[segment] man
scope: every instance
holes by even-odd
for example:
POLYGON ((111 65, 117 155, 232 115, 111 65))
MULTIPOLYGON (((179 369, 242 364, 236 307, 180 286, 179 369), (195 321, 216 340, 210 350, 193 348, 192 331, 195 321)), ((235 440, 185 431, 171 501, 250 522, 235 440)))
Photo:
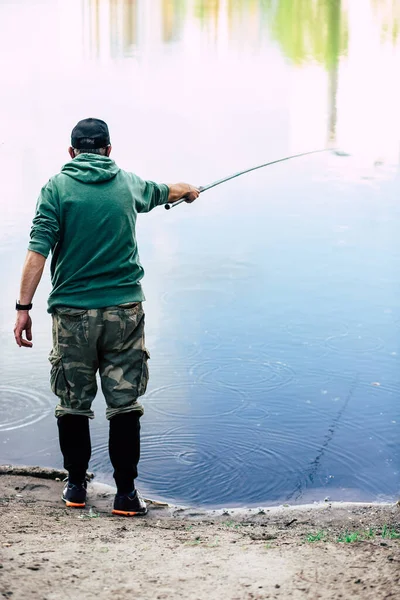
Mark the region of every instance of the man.
POLYGON ((106 416, 109 420, 109 452, 117 488, 113 513, 130 516, 147 513, 146 505, 134 486, 140 453, 140 418, 144 410, 137 398, 145 393, 148 379, 148 354, 144 342, 144 315, 142 303, 145 298, 140 283, 144 272, 139 260, 135 231, 137 213, 148 212, 157 206, 183 198, 192 203, 200 194, 196 188, 184 183, 166 185, 142 180, 134 174, 123 171, 110 158, 111 146, 108 128, 104 121, 90 118, 79 122, 72 131, 69 152, 71 159, 41 190, 31 232, 31 239, 23 269, 14 335, 19 347, 32 347, 32 324, 30 313, 34 294, 41 278, 47 255, 52 252, 51 270, 52 288, 47 307, 53 318, 53 347, 49 359, 51 363, 51 386, 59 401, 55 413, 58 423, 60 446, 68 479, 62 498, 69 507, 84 507, 86 499, 86 473, 91 453, 89 419, 94 417, 91 405, 97 392, 96 375, 98 370, 107 406, 106 416))

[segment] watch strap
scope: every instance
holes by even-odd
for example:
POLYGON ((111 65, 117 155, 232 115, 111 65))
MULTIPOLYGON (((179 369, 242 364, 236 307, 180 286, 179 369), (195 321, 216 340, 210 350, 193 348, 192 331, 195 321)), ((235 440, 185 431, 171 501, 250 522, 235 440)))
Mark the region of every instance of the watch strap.
POLYGON ((31 303, 27 305, 20 304, 17 300, 15 308, 17 311, 22 310, 31 310, 33 305, 31 303))

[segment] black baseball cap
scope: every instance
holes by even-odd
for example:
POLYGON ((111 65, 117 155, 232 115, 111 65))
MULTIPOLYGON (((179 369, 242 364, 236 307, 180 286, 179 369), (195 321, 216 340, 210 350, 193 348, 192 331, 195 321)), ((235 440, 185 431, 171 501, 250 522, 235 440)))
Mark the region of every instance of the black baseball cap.
POLYGON ((77 124, 73 129, 71 135, 71 147, 78 149, 94 149, 107 147, 110 143, 110 139, 108 127, 104 121, 94 118, 88 118, 80 121, 77 124))

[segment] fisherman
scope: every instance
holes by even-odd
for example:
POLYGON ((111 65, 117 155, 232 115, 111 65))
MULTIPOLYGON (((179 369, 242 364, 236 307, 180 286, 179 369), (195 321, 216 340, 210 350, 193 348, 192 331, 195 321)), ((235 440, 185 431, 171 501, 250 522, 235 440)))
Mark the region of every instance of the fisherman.
POLYGON ((135 229, 137 214, 147 212, 158 206, 184 199, 190 204, 199 196, 198 188, 185 183, 167 185, 142 180, 135 174, 122 171, 110 157, 112 148, 107 124, 100 119, 89 118, 78 122, 72 131, 69 152, 71 159, 41 190, 31 231, 31 237, 22 275, 14 335, 19 347, 32 348, 32 321, 30 315, 33 296, 40 281, 47 256, 52 252, 51 269, 52 290, 48 300, 48 312, 52 314, 53 328, 53 347, 49 358, 51 365, 51 387, 59 401, 55 411, 58 424, 60 446, 68 476, 62 497, 68 507, 84 507, 86 500, 86 474, 91 453, 89 422, 94 416, 91 406, 97 392, 96 373, 99 372, 102 390, 107 404, 106 415, 109 420, 109 453, 117 489, 112 513, 128 516, 147 514, 147 506, 135 487, 140 451, 140 419, 144 409, 137 399, 145 393, 148 380, 148 352, 145 347, 142 279, 144 272, 139 260, 135 229))

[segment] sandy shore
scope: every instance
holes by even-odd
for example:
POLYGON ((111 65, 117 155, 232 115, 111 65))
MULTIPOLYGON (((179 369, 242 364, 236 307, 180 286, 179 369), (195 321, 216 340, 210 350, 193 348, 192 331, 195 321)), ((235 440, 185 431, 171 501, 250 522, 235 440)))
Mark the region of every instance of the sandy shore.
POLYGON ((0 468, 1 547, 0 590, 3 598, 50 600, 73 599, 184 599, 212 600, 303 599, 336 599, 359 598, 363 600, 399 599, 400 569, 400 506, 385 504, 330 504, 296 507, 266 508, 262 510, 204 511, 179 507, 151 505, 148 517, 128 519, 111 515, 113 493, 109 487, 89 483, 89 501, 86 510, 67 509, 60 500, 63 483, 54 479, 59 473, 39 470, 35 476, 20 469, 18 475, 12 474, 10 469, 0 468))

